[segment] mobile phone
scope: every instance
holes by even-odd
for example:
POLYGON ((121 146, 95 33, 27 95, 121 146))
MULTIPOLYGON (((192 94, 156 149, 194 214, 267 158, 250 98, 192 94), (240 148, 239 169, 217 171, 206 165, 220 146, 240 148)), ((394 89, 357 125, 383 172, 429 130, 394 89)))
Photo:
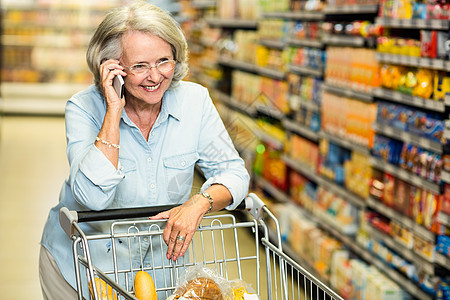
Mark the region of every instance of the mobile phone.
POLYGON ((124 98, 123 97, 124 91, 124 82, 123 78, 120 74, 116 76, 115 76, 113 80, 113 85, 116 92, 120 99, 124 98))

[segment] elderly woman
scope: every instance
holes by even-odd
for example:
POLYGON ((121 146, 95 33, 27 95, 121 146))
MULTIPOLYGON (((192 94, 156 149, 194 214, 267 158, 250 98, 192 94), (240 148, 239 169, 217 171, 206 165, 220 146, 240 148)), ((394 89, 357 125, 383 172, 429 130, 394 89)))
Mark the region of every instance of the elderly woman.
MULTIPOLYGON (((98 27, 89 44, 87 55, 87 62, 94 76, 94 85, 74 95, 66 104, 66 122, 67 154, 70 166, 70 173, 61 190, 59 204, 51 209, 41 240, 40 269, 41 285, 45 299, 74 299, 76 294, 74 265, 70 239, 65 235, 59 224, 58 216, 60 208, 64 206, 74 210, 100 210, 116 208, 181 204, 177 207, 159 214, 151 219, 169 219, 162 235, 167 247, 166 258, 175 260, 184 254, 203 216, 207 213, 225 208, 233 209, 248 193, 249 176, 231 141, 206 89, 198 84, 181 81, 188 72, 187 59, 188 52, 185 38, 178 24, 167 14, 155 6, 142 2, 136 2, 129 6, 112 10, 98 27), (201 168, 206 178, 200 193, 190 197, 195 163, 201 168), (113 86, 113 79, 119 75, 124 77, 124 98, 119 98, 113 86)), ((91 252, 100 268, 111 262, 110 246, 102 242, 91 245, 91 252)), ((104 232, 108 227, 103 221, 93 224, 81 224, 84 231, 91 234, 104 232)))

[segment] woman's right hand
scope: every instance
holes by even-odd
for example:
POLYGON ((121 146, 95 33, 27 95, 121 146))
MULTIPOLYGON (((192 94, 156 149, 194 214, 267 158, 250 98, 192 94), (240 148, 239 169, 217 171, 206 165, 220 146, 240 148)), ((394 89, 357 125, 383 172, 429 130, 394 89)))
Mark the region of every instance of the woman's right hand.
POLYGON ((119 61, 115 59, 110 59, 103 61, 100 67, 100 73, 101 81, 100 86, 104 95, 106 103, 108 109, 116 110, 121 112, 125 105, 125 101, 124 97, 120 99, 115 90, 113 84, 113 80, 115 76, 119 75, 126 76, 127 74, 123 71, 124 67, 120 65, 119 61))

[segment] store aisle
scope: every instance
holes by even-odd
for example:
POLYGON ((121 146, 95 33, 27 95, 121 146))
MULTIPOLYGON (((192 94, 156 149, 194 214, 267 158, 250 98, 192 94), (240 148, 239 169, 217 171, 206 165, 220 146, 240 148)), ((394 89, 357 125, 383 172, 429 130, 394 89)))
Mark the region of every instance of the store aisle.
POLYGON ((46 220, 49 209, 57 203, 59 191, 68 171, 68 167, 65 152, 64 118, 17 117, 8 116, 0 118, 0 267, 0 289, 2 299, 42 299, 38 276, 38 269, 39 243, 43 226, 46 220))

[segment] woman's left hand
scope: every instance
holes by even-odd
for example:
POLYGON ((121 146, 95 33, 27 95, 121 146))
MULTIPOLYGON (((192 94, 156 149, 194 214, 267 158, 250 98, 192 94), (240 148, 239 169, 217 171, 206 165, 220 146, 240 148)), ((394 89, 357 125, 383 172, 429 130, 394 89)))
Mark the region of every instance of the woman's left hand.
POLYGON ((195 232, 199 226, 204 215, 209 209, 209 203, 199 195, 195 195, 183 204, 170 210, 157 214, 156 216, 150 217, 151 220, 168 219, 166 227, 163 233, 163 239, 168 246, 167 255, 167 259, 177 260, 177 258, 182 256, 186 252, 195 232))

